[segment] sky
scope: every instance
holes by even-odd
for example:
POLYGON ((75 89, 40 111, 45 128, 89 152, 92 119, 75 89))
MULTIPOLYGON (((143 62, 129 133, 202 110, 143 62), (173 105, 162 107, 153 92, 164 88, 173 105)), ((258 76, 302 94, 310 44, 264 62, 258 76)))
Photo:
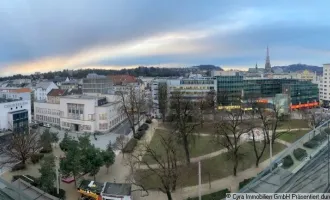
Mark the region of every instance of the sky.
POLYGON ((10 75, 18 73, 25 74, 66 69, 95 68, 117 69, 132 68, 139 66, 174 67, 186 67, 202 64, 213 64, 228 69, 244 69, 254 67, 257 62, 259 67, 264 67, 267 46, 269 46, 271 65, 285 65, 300 63, 322 66, 322 64, 330 62, 330 17, 327 13, 330 6, 330 1, 324 0, 313 1, 307 0, 206 0, 93 0, 0 0, 0 76, 10 75))

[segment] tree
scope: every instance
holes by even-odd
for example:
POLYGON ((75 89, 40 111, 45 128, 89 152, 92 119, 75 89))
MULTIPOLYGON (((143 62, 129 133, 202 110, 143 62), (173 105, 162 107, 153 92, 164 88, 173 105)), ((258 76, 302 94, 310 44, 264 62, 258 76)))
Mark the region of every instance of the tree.
POLYGON ((60 169, 62 174, 67 177, 72 176, 73 176, 75 185, 77 188, 76 179, 78 176, 83 170, 81 164, 81 152, 77 144, 77 142, 75 145, 71 145, 75 143, 70 143, 67 147, 66 151, 65 158, 61 159, 60 164, 60 169))
POLYGON ((77 145, 77 141, 72 138, 72 137, 68 135, 68 132, 65 132, 64 136, 62 140, 59 145, 62 151, 67 151, 68 148, 69 150, 69 146, 72 145, 77 145))
POLYGON ((168 102, 168 95, 167 86, 166 82, 163 83, 159 82, 158 85, 158 108, 162 116, 163 123, 165 121, 167 112, 168 102))
POLYGON ((326 113, 320 112, 322 113, 317 113, 312 110, 311 110, 304 109, 300 111, 302 115, 303 119, 307 120, 308 124, 309 124, 310 128, 314 129, 319 126, 323 124, 326 121, 330 119, 329 115, 326 113))
MULTIPOLYGON (((120 136, 116 138, 116 141, 114 145, 115 149, 117 149, 121 151, 122 153, 123 159, 124 157, 124 153, 123 151, 128 141, 128 138, 123 135, 120 135, 120 136)), ((111 149, 111 146, 110 147, 111 149)), ((111 150, 112 152, 112 149, 111 150)))
MULTIPOLYGON (((96 179, 95 175, 99 172, 100 168, 104 165, 104 158, 100 149, 93 146, 91 146, 88 151, 86 155, 85 156, 87 160, 86 160, 89 164, 90 168, 89 169, 89 175, 94 177, 94 182, 96 179)), ((82 165, 85 163, 81 163, 82 165)))
POLYGON ((51 155, 44 157, 41 164, 41 169, 40 167, 39 171, 41 175, 39 180, 41 189, 48 193, 52 191, 54 187, 54 183, 56 180, 55 158, 54 155, 51 154, 51 155))
POLYGON ((190 164, 190 146, 191 142, 195 139, 195 135, 196 127, 201 124, 201 120, 199 110, 194 108, 194 103, 188 99, 185 99, 181 92, 173 92, 171 97, 170 108, 170 115, 169 122, 173 129, 173 131, 177 137, 178 141, 182 146, 184 150, 187 164, 190 164))
POLYGON ((119 94, 119 100, 120 104, 119 108, 120 112, 124 114, 128 119, 133 135, 135 135, 136 131, 134 126, 139 125, 140 121, 141 113, 145 111, 146 102, 146 98, 144 92, 140 90, 140 89, 133 86, 129 86, 127 92, 120 91, 119 94))
POLYGON ((156 189, 166 194, 168 199, 169 200, 173 200, 172 192, 176 190, 177 181, 179 176, 178 161, 178 152, 177 143, 176 139, 174 135, 170 135, 169 137, 165 137, 161 136, 160 144, 164 151, 164 156, 159 155, 155 149, 151 148, 149 144, 145 143, 143 145, 143 150, 145 153, 144 155, 149 157, 154 161, 151 163, 156 163, 158 167, 154 167, 147 161, 141 159, 142 152, 138 152, 129 156, 131 157, 127 160, 131 171, 131 174, 127 177, 128 181, 137 186, 138 186, 138 190, 142 190, 147 192, 151 189, 156 189), (155 185, 151 187, 146 186, 145 183, 150 179, 158 179, 161 185, 155 185), (139 170, 139 165, 143 165, 147 167, 147 170, 139 170))
POLYGON ((242 140, 241 136, 245 133, 249 132, 249 127, 248 129, 246 125, 242 118, 243 114, 243 110, 241 109, 237 109, 228 111, 230 110, 225 111, 225 115, 221 116, 221 118, 217 124, 216 122, 215 140, 216 142, 224 147, 228 150, 227 154, 229 158, 233 163, 233 175, 236 176, 237 174, 237 170, 239 162, 239 161, 243 155, 240 151, 239 152, 241 146, 242 140))
POLYGON ((10 136, 9 137, 5 144, 2 144, 0 148, 0 155, 1 153, 3 159, 0 161, 0 165, 3 166, 9 164, 15 164, 19 162, 23 164, 25 164, 27 160, 41 148, 38 135, 37 133, 15 133, 10 136))
POLYGON ((102 154, 103 160, 107 169, 107 175, 109 171, 109 167, 114 164, 115 160, 115 154, 111 148, 112 147, 108 148, 106 149, 108 150, 102 151, 102 154))

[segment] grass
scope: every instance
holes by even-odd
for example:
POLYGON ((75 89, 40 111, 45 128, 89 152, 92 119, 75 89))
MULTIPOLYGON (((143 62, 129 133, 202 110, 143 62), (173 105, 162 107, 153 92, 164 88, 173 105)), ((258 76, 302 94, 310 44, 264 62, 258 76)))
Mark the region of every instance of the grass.
MULTIPOLYGON (((226 153, 217 156, 209 159, 206 159, 201 162, 202 178, 202 183, 205 183, 227 177, 233 174, 233 162, 229 158, 228 154, 226 153)), ((188 166, 179 166, 179 175, 177 183, 177 187, 184 187, 196 185, 198 180, 198 174, 197 176, 198 168, 198 163, 192 163, 188 166)), ((250 143, 245 143, 241 145, 240 151, 243 155, 239 162, 238 171, 242 171, 255 166, 255 157, 252 144, 250 143)), ((136 180, 141 180, 144 185, 149 188, 162 187, 159 177, 155 176, 154 174, 150 174, 150 171, 146 170, 141 170, 136 173, 136 180)), ((281 151, 286 148, 285 145, 276 142, 273 146, 273 155, 281 151)), ((260 162, 261 162, 269 158, 269 147, 267 146, 263 155, 260 162)))
POLYGON ((280 135, 279 139, 289 142, 289 143, 293 143, 302 137, 310 131, 311 130, 301 130, 297 131, 293 131, 284 133, 281 135, 280 135))
POLYGON ((287 129, 291 128, 289 129, 304 128, 309 128, 308 123, 306 120, 300 119, 290 119, 292 120, 285 121, 281 121, 278 126, 277 129, 287 129))
MULTIPOLYGON (((214 152, 223 148, 222 146, 213 142, 213 137, 211 136, 196 136, 195 141, 190 147, 190 152, 191 158, 196 157, 214 152)), ((164 149, 162 148, 161 141, 161 136, 165 137, 169 135, 170 134, 168 131, 160 129, 156 129, 156 130, 152 139, 150 143, 150 147, 155 150, 156 153, 160 156, 164 154, 164 149)), ((183 145, 177 144, 177 148, 179 149, 179 158, 183 160, 185 157, 184 150, 182 146, 183 145)), ((146 156, 143 157, 143 161, 145 161, 149 163, 155 163, 153 159, 146 155, 146 156)))

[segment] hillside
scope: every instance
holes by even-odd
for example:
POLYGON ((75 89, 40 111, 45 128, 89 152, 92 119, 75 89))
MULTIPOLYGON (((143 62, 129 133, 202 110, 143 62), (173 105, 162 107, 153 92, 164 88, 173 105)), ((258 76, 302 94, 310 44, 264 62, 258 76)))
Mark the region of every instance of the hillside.
POLYGON ((197 66, 192 66, 192 68, 195 68, 199 70, 210 70, 208 71, 213 70, 217 70, 222 71, 224 70, 220 67, 213 65, 199 65, 197 66))
POLYGON ((313 72, 315 72, 320 75, 323 73, 323 67, 316 66, 304 64, 291 64, 293 65, 283 66, 277 66, 271 67, 274 69, 272 70, 280 69, 284 71, 282 72, 296 72, 306 70, 313 72))

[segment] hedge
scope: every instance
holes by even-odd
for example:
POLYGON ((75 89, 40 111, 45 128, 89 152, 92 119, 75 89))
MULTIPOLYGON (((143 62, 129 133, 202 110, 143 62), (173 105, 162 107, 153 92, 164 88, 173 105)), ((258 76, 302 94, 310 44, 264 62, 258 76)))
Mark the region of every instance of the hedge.
POLYGON ((256 177, 250 177, 252 178, 245 179, 241 182, 239 184, 239 189, 241 189, 255 178, 256 177))
POLYGON ((49 145, 44 145, 42 149, 41 148, 40 153, 48 153, 52 152, 52 148, 51 144, 47 144, 49 145))
POLYGON ((319 144, 320 143, 314 140, 311 140, 306 142, 303 144, 304 147, 313 149, 314 148, 318 146, 319 144))
POLYGON ((31 155, 31 162, 34 164, 38 163, 44 156, 44 154, 38 153, 31 155))
POLYGON ((138 132, 134 134, 134 138, 140 140, 142 137, 146 132, 145 130, 140 130, 142 131, 138 131, 138 132))
POLYGON ((26 165, 22 163, 19 163, 17 164, 12 167, 12 171, 16 171, 26 169, 26 165))
POLYGON ((135 138, 131 138, 133 139, 130 139, 122 151, 124 152, 122 153, 132 153, 137 144, 137 140, 135 138))
POLYGON ((294 162, 290 155, 287 155, 287 156, 283 158, 283 168, 287 168, 291 167, 294 163, 294 162))
POLYGON ((324 131, 325 133, 330 134, 330 128, 325 128, 324 131))
POLYGON ((318 142, 321 142, 327 139, 327 135, 325 134, 319 134, 315 136, 311 139, 318 142))
POLYGON ((304 159, 306 156, 307 158, 307 153, 305 149, 299 148, 298 148, 294 150, 293 153, 294 157, 298 160, 300 161, 304 159))
POLYGON ((147 119, 146 122, 147 124, 151 124, 152 122, 152 120, 151 119, 147 119))
POLYGON ((145 123, 139 127, 138 130, 139 131, 147 130, 149 127, 149 125, 145 123))
MULTIPOLYGON (((225 199, 226 197, 226 193, 230 193, 230 190, 228 189, 223 189, 225 190, 220 190, 220 191, 205 195, 202 196, 202 200, 216 200, 225 199)), ((190 197, 186 200, 197 200, 200 198, 198 197, 190 198, 190 197)))

